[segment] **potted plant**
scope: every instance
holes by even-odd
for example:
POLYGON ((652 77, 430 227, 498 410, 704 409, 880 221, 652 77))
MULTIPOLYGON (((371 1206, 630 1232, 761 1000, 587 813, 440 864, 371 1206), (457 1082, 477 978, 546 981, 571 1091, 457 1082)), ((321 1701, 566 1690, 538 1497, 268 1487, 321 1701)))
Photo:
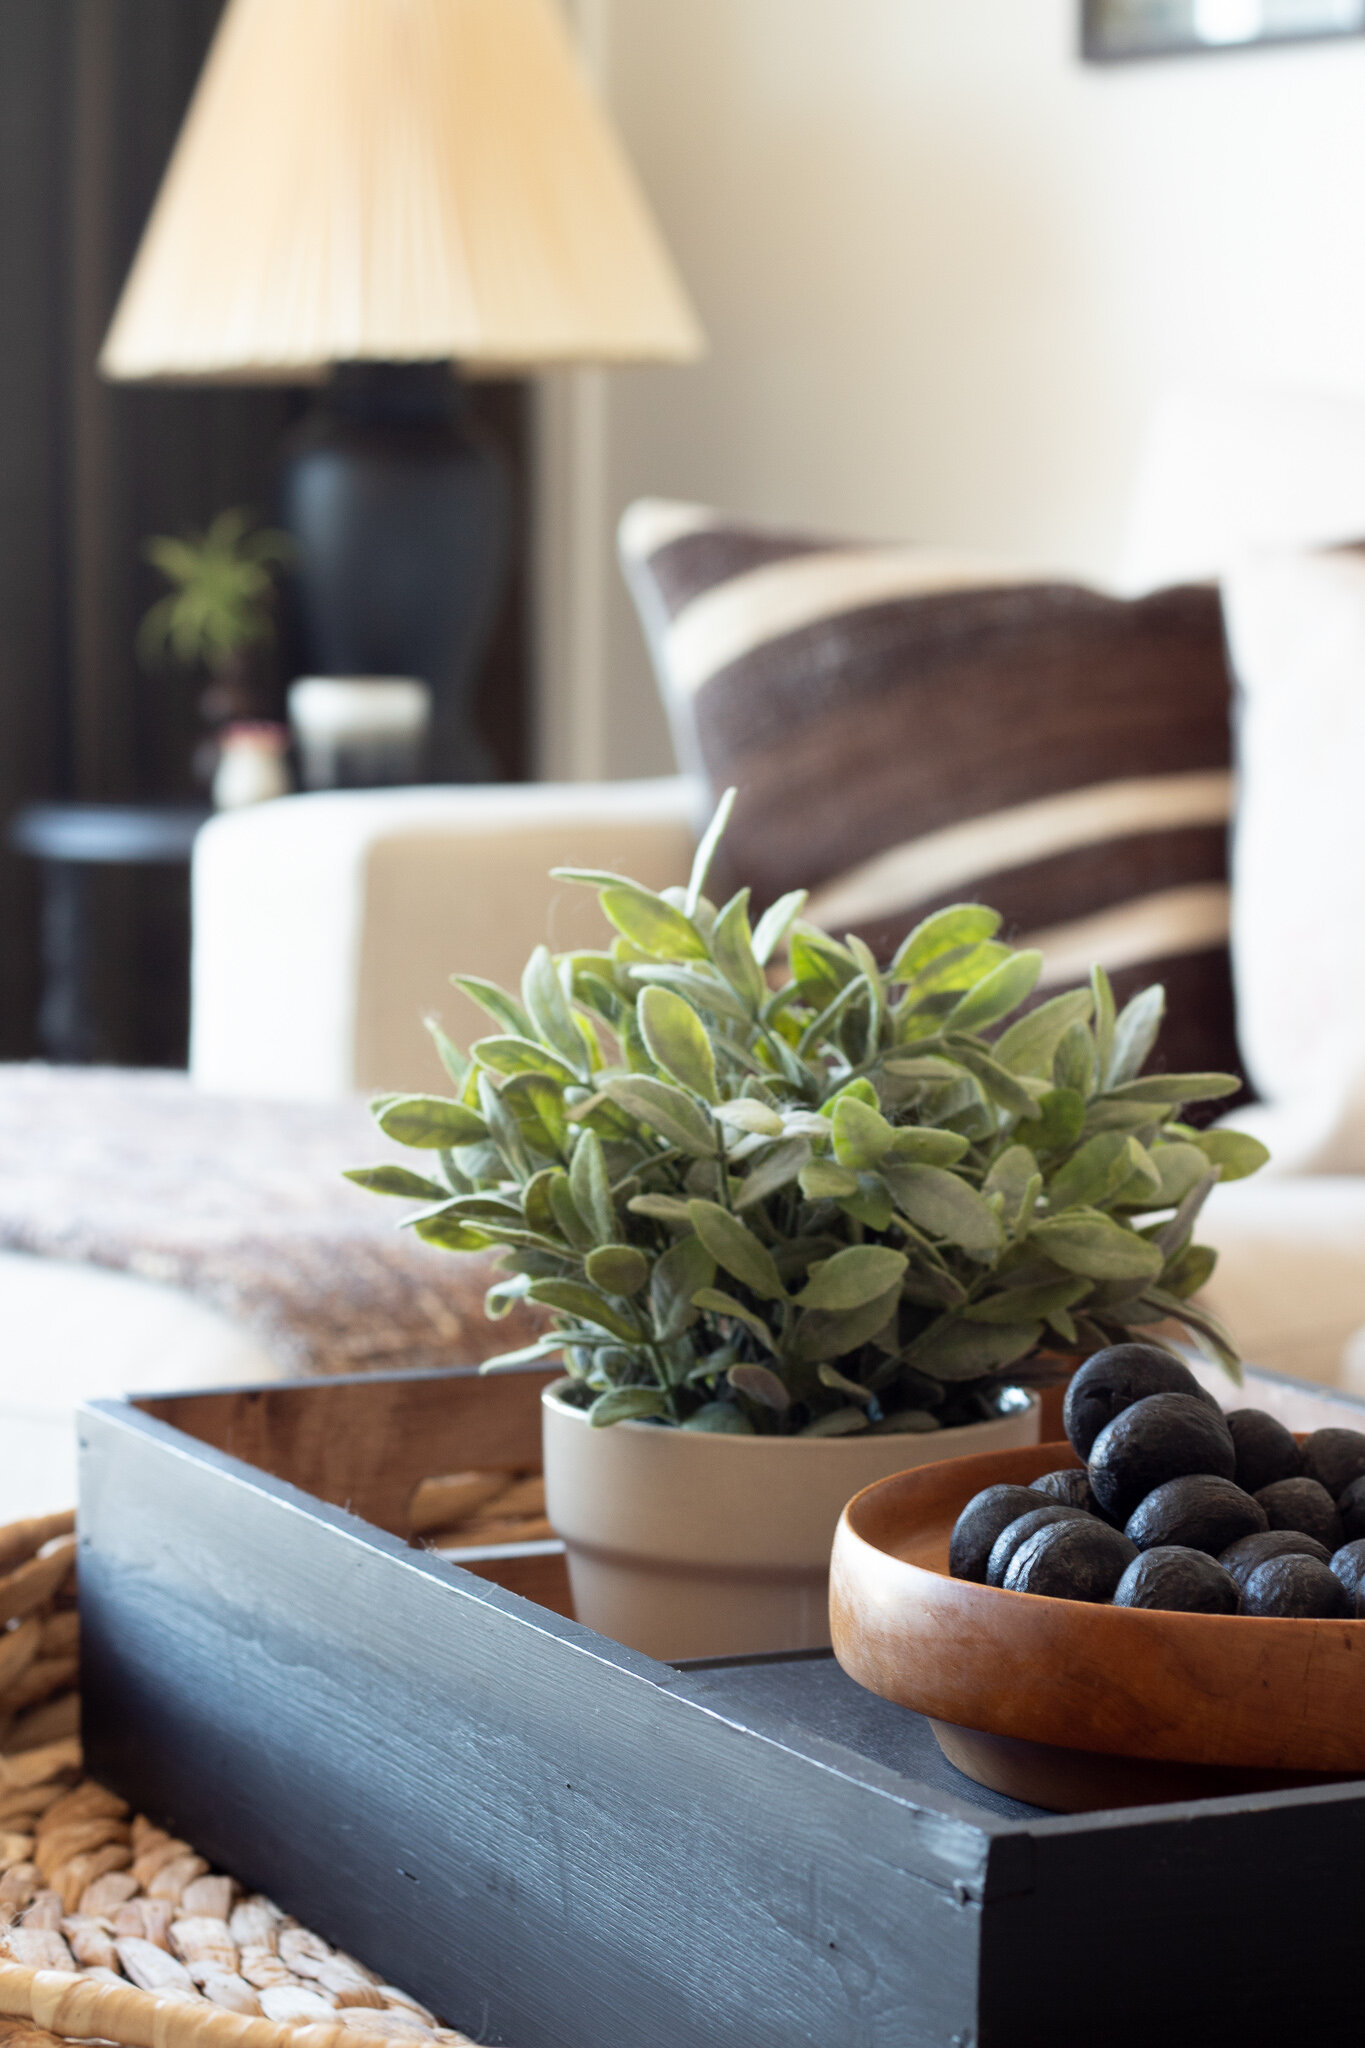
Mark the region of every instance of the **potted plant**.
POLYGON ((1163 991, 1149 988, 1117 1014, 1106 974, 1028 1010, 1042 956, 1000 943, 996 912, 967 903, 928 916, 882 969, 856 936, 842 944, 800 920, 805 894, 786 895, 750 927, 747 890, 717 909, 702 889, 730 805, 727 797, 700 848, 688 887, 657 894, 615 875, 561 869, 561 878, 595 888, 614 938, 604 951, 532 955, 517 998, 477 979, 455 978, 498 1028, 461 1055, 436 1031, 455 1095, 380 1097, 374 1112, 387 1135, 428 1154, 425 1173, 389 1165, 353 1174, 364 1186, 424 1202, 406 1221, 426 1242, 459 1250, 501 1247, 505 1272, 487 1298, 495 1317, 523 1299, 543 1305, 553 1326, 538 1343, 485 1368, 516 1367, 561 1352, 567 1373, 544 1396, 548 1512, 567 1545, 579 1615, 620 1639, 670 1657, 827 1642, 824 1569, 840 1507, 861 1486, 913 1463, 1037 1440, 1036 1387, 1102 1346, 1173 1321, 1235 1371, 1231 1338, 1193 1299, 1215 1263, 1192 1229, 1214 1182, 1252 1172, 1267 1155, 1254 1139, 1181 1121, 1182 1106, 1235 1092, 1235 1076, 1144 1073, 1162 1019, 1163 991))
POLYGON ((287 534, 257 525, 243 507, 221 511, 204 532, 153 536, 144 545, 144 555, 172 587, 148 609, 138 630, 137 653, 147 666, 169 660, 190 671, 206 671, 209 678, 198 707, 210 734, 195 755, 195 771, 202 781, 211 782, 219 758, 220 735, 237 722, 252 721, 258 746, 266 740, 259 726, 251 660, 273 643, 275 635, 275 575, 292 557, 294 545, 287 534))

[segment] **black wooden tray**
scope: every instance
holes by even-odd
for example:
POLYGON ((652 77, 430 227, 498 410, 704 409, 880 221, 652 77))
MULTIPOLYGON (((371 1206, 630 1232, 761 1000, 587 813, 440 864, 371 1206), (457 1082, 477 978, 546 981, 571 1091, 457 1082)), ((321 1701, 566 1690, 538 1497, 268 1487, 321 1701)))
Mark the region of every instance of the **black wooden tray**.
MULTIPOLYGON (((416 1477, 469 1464, 535 1461, 540 1374, 489 1381, 461 1373, 388 1376, 91 1405, 81 1414, 81 1582, 87 1756, 93 1773, 481 2039, 526 2048, 974 2048, 1327 2040, 1359 2015, 1365 1872, 1365 1783, 1069 1817, 1046 1815, 976 1787, 944 1762, 925 1722, 860 1690, 820 1654, 668 1667, 612 1643, 548 1607, 406 1545, 393 1531, 416 1477)), ((1361 1419, 1365 1404, 1260 1377, 1247 1395, 1302 1427, 1361 1419)), ((544 1597, 563 1584, 536 1559, 544 1597)))

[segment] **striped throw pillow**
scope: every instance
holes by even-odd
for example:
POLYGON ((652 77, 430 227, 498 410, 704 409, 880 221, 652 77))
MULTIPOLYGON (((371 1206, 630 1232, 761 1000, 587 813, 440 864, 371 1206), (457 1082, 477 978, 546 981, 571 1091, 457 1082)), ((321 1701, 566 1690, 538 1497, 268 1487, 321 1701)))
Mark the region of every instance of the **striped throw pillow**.
POLYGON ((1232 801, 1230 691, 1217 591, 1178 587, 1131 602, 917 547, 882 547, 764 529, 700 507, 644 500, 627 511, 620 532, 622 562, 645 628, 681 762, 719 791, 733 782, 740 792, 715 888, 751 885, 757 909, 793 886, 813 886, 809 917, 837 934, 856 930, 884 958, 914 921, 947 902, 978 899, 1002 911, 1008 938, 1043 948, 1045 988, 1081 980, 1095 959, 1111 970, 1120 997, 1154 979, 1166 983, 1169 1011, 1162 1056, 1180 1071, 1237 1065, 1228 951, 1227 832, 1232 801))

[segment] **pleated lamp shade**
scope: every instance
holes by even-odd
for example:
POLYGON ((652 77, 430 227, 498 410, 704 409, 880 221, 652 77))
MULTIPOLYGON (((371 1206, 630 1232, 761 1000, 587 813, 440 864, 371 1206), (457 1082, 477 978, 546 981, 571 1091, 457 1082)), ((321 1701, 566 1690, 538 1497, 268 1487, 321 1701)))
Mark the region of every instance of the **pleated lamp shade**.
POLYGON ((688 361, 702 351, 702 333, 625 155, 587 86, 555 0, 229 0, 101 355, 101 370, 115 379, 307 381, 335 362, 452 359, 467 366, 514 369, 568 362, 688 361))

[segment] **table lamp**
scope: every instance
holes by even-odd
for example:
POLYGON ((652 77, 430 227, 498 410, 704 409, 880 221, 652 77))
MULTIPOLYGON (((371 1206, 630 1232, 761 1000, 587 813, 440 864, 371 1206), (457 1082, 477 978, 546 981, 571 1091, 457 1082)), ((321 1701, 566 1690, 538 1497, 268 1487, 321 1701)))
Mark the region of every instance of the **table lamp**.
POLYGON ((623 151, 587 85, 555 0, 229 0, 103 347, 99 367, 113 380, 318 383, 323 389, 285 449, 281 511, 299 546, 298 588, 305 667, 321 677, 419 677, 435 689, 444 753, 457 778, 480 772, 466 701, 505 578, 510 553, 511 493, 505 462, 474 419, 458 371, 515 374, 553 365, 687 362, 702 352, 702 333, 623 151))

